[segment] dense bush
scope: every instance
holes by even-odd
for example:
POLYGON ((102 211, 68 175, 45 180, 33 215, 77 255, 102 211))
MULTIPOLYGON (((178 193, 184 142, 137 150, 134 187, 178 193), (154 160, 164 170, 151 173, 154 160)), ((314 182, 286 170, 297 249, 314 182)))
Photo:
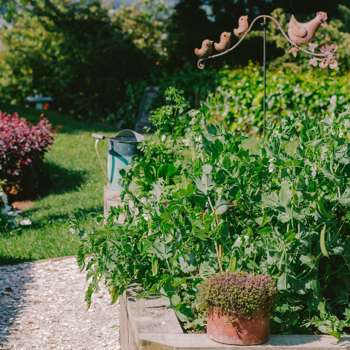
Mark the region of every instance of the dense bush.
MULTIPOLYGON (((263 116, 263 79, 262 72, 259 66, 251 64, 244 68, 234 69, 227 67, 216 69, 208 66, 203 72, 192 66, 171 75, 163 76, 159 85, 161 92, 165 92, 169 86, 174 86, 178 89, 184 91, 184 95, 190 106, 196 108, 203 102, 210 111, 211 122, 223 123, 232 130, 248 130, 252 128, 263 127, 264 123, 263 116)), ((267 86, 267 120, 280 120, 292 111, 299 113, 317 114, 327 110, 331 97, 337 111, 342 111, 346 105, 350 103, 350 86, 348 82, 350 78, 350 73, 344 73, 325 71, 318 69, 306 69, 290 64, 278 68, 274 68, 268 71, 267 86)), ((163 112, 163 128, 169 119, 168 128, 173 128, 174 119, 163 112)), ((164 107, 167 98, 159 98, 158 105, 164 107)), ((187 120, 182 118, 183 123, 187 126, 187 120)), ((135 89, 133 84, 130 88, 135 89)))
POLYGON ((318 114, 291 112, 277 122, 268 122, 263 137, 256 136, 247 137, 212 122, 211 107, 205 103, 200 110, 186 113, 191 117, 186 132, 174 137, 166 133, 160 133, 142 146, 142 153, 124 176, 123 206, 114 210, 109 226, 93 232, 84 232, 80 254, 80 264, 88 270, 90 283, 87 295, 88 300, 100 281, 105 281, 115 300, 132 283, 140 283, 147 294, 159 293, 168 296, 180 319, 190 328, 201 328, 204 322, 198 316, 196 305, 197 285, 206 277, 221 271, 244 271, 271 275, 277 283, 279 294, 273 320, 273 332, 319 332, 339 336, 350 324, 350 236, 350 182, 350 114, 337 111, 336 99, 332 97, 330 106, 319 110, 318 114), (119 215, 125 219, 124 224, 117 225, 119 215))
MULTIPOLYGON (((350 101, 349 92, 350 87, 348 83, 349 73, 338 75, 334 73, 321 71, 317 69, 304 71, 296 67, 290 66, 272 70, 268 72, 267 93, 267 120, 279 121, 292 112, 315 115, 321 113, 327 109, 331 97, 335 105, 336 111, 342 111, 350 101)), ((225 120, 231 129, 245 130, 253 127, 263 127, 264 123, 263 116, 263 79, 260 69, 256 66, 251 66, 245 69, 233 70, 224 69, 220 71, 220 82, 216 94, 211 95, 207 104, 213 118, 219 120, 225 120)))
POLYGON ((126 34, 136 47, 144 51, 149 58, 159 66, 160 63, 167 59, 168 55, 166 47, 168 40, 166 33, 167 20, 170 10, 165 1, 163 0, 141 0, 128 5, 122 5, 113 13, 112 20, 121 28, 122 32, 126 34))
POLYGON ((38 185, 38 177, 42 164, 44 154, 53 141, 52 127, 48 120, 42 116, 37 125, 33 125, 15 113, 11 115, 0 112, 0 178, 5 180, 5 187, 10 193, 25 192, 36 193, 38 185))
POLYGON ((110 112, 115 112, 119 102, 125 99, 125 82, 145 77, 150 67, 150 56, 146 55, 143 50, 135 46, 129 35, 123 32, 119 24, 113 21, 99 1, 88 1, 70 2, 65 5, 60 1, 53 1, 51 6, 45 6, 41 0, 30 5, 21 8, 13 19, 11 25, 1 27, 1 37, 4 48, 0 65, 0 89, 3 103, 23 104, 26 96, 37 92, 55 97, 55 105, 76 116, 84 119, 99 118, 105 118, 110 112))

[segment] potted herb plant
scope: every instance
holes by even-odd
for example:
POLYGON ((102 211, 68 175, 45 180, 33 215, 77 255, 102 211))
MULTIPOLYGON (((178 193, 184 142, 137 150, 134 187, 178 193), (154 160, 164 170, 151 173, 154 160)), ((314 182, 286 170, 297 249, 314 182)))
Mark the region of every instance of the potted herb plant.
POLYGON ((233 345, 256 345, 265 343, 269 337, 270 314, 277 291, 276 286, 271 277, 263 275, 254 275, 241 272, 235 273, 226 272, 215 275, 207 279, 200 285, 198 298, 200 307, 208 315, 207 328, 207 334, 213 340, 221 343, 233 345))

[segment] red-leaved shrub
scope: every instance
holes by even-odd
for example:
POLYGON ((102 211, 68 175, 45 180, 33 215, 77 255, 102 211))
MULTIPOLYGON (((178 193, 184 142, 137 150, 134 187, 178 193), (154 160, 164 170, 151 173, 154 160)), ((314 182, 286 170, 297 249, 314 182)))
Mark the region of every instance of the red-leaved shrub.
POLYGON ((7 189, 14 192, 25 192, 33 194, 37 189, 40 169, 42 165, 44 154, 53 142, 53 134, 52 127, 48 119, 41 117, 39 122, 35 126, 15 113, 11 115, 0 111, 0 179, 5 180, 7 189))

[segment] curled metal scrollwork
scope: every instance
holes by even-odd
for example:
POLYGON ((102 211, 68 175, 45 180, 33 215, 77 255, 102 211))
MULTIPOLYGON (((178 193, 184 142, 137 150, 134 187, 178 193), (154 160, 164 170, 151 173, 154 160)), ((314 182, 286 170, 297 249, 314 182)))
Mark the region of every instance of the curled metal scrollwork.
POLYGON ((255 24, 261 19, 265 20, 263 21, 269 20, 274 23, 277 28, 285 39, 291 44, 292 48, 302 52, 312 57, 309 63, 313 66, 318 66, 318 65, 322 68, 330 67, 331 68, 335 68, 338 66, 335 54, 337 49, 337 45, 325 45, 320 48, 320 52, 314 52, 317 46, 310 44, 311 49, 309 50, 302 47, 294 42, 283 29, 281 25, 278 20, 271 16, 267 15, 259 15, 252 21, 247 30, 239 39, 233 46, 223 52, 218 53, 207 57, 200 58, 197 63, 198 69, 204 69, 207 61, 223 56, 235 50, 243 41, 252 30, 255 24))

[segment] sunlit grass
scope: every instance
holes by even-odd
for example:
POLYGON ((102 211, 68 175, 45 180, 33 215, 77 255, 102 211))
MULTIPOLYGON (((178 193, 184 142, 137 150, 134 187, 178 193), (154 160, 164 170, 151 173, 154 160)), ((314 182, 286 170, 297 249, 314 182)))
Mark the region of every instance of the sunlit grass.
MULTIPOLYGON (((90 133, 109 130, 101 125, 77 121, 58 113, 52 112, 46 114, 56 129, 55 141, 53 146, 45 157, 45 166, 49 177, 43 181, 43 197, 34 201, 34 207, 23 214, 32 221, 32 226, 25 227, 18 231, 0 234, 0 264, 26 260, 33 260, 72 255, 76 253, 80 238, 69 230, 71 221, 77 219, 85 226, 92 226, 97 215, 102 213, 103 208, 103 190, 104 180, 95 155, 94 144, 90 133)), ((20 109, 20 115, 32 121, 36 121, 39 117, 39 111, 20 109)))

